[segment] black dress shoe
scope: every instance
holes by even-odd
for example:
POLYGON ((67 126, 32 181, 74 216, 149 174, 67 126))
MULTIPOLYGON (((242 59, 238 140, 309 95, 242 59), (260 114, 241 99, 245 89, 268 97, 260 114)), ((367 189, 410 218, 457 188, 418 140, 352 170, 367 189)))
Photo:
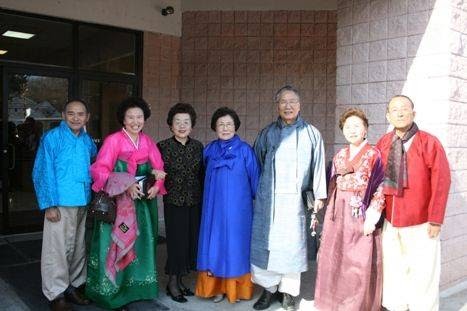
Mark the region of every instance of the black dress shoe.
POLYGON ((183 287, 185 288, 180 288, 180 290, 183 296, 194 296, 194 294, 189 288, 183 287))
POLYGON ((85 297, 78 289, 74 289, 65 291, 64 295, 67 301, 78 305, 88 305, 90 304, 90 300, 85 297))
POLYGON ((265 289, 263 289, 263 291, 260 297, 253 306, 254 309, 257 310, 263 310, 268 309, 273 302, 277 300, 277 293, 272 293, 265 289))
POLYGON ((181 293, 177 295, 173 295, 169 289, 168 285, 166 288, 167 295, 171 297, 172 300, 176 302, 183 303, 187 302, 187 300, 183 295, 182 293, 181 293))
POLYGON ((283 293, 282 306, 283 309, 289 311, 293 311, 297 310, 296 307, 296 303, 297 297, 295 297, 289 294, 285 293, 283 293))
POLYGON ((66 297, 61 296, 50 302, 50 309, 53 311, 72 311, 72 308, 70 304, 68 304, 65 298, 66 297))

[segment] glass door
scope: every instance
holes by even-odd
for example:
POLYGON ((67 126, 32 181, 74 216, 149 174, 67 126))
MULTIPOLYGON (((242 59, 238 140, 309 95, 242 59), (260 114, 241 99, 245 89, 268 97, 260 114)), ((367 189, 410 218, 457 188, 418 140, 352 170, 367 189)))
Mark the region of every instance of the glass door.
POLYGON ((2 175, 2 197, 3 207, 1 212, 2 222, 2 231, 19 232, 41 230, 43 218, 38 208, 31 176, 36 152, 42 135, 46 131, 58 125, 61 119, 61 112, 63 104, 68 100, 70 78, 26 73, 5 71, 3 75, 2 118, 2 148, 3 152, 2 175))
POLYGON ((5 231, 8 224, 8 211, 7 207, 8 203, 8 197, 3 195, 4 189, 7 183, 6 176, 3 172, 7 172, 9 167, 8 158, 8 147, 7 143, 8 127, 7 122, 4 122, 3 116, 6 115, 6 105, 4 105, 4 95, 7 87, 3 83, 4 71, 4 67, 0 66, 0 132, 0 146, 1 154, 0 152, 1 162, 0 187, 0 202, 1 206, 0 211, 0 233, 5 231))
POLYGON ((115 115, 116 106, 124 98, 130 95, 140 95, 141 88, 143 33, 137 31, 28 14, 0 10, 0 35, 9 30, 28 35, 27 37, 9 36, 1 36, 0 71, 0 108, 1 136, 0 149, 2 158, 0 179, 0 233, 41 230, 43 216, 38 210, 31 178, 31 174, 36 150, 42 133, 58 124, 62 105, 70 98, 81 98, 89 103, 91 116, 87 129, 98 145, 106 135, 119 128, 115 115))
POLYGON ((111 133, 119 129, 121 126, 118 122, 116 116, 117 107, 120 102, 126 98, 133 95, 134 84, 129 83, 83 79, 81 82, 81 98, 88 103, 91 116, 87 126, 88 133, 89 133, 99 147, 106 136, 111 133))

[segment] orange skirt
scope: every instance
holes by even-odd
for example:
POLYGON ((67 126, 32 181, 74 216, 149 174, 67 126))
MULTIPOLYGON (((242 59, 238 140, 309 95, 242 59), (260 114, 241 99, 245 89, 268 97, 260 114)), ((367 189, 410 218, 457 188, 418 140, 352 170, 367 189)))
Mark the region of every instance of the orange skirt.
POLYGON ((195 293, 198 296, 204 298, 208 298, 216 296, 216 295, 225 294, 230 303, 235 303, 238 299, 249 300, 253 297, 254 286, 251 280, 251 274, 249 273, 236 278, 222 278, 211 276, 209 276, 207 272, 199 272, 197 279, 195 293))

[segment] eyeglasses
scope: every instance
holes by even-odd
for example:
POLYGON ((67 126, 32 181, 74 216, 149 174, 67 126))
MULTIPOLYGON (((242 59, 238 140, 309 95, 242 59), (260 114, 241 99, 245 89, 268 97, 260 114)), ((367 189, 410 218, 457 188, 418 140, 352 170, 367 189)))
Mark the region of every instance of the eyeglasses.
POLYGON ((218 128, 222 128, 231 129, 235 127, 235 124, 233 123, 220 123, 215 126, 218 128))
POLYGON ((290 105, 291 106, 295 106, 299 104, 299 100, 297 99, 293 99, 288 101, 286 100, 281 100, 279 101, 279 105, 284 106, 290 105))

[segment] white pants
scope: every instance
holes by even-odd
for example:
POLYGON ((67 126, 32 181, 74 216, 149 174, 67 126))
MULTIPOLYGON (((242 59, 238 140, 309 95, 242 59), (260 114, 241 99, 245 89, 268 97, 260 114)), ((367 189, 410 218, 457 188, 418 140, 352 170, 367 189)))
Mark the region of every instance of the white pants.
POLYGON ((258 267, 254 265, 251 265, 252 281, 253 282, 261 286, 267 290, 273 293, 279 290, 279 292, 290 294, 292 296, 298 296, 300 292, 301 273, 294 273, 282 274, 272 271, 265 270, 258 267))
POLYGON ((86 267, 85 234, 86 208, 80 207, 58 207, 61 217, 58 222, 50 222, 44 216, 43 242, 42 244, 41 263, 42 289, 44 294, 49 301, 53 300, 63 293, 69 286, 78 287, 86 282, 86 267))
POLYGON ((407 227, 394 227, 387 221, 385 221, 382 236, 383 260, 383 299, 382 303, 385 308, 392 311, 401 311, 409 309, 412 311, 433 311, 439 309, 440 252, 440 242, 439 237, 432 239, 428 237, 428 223, 407 227))

